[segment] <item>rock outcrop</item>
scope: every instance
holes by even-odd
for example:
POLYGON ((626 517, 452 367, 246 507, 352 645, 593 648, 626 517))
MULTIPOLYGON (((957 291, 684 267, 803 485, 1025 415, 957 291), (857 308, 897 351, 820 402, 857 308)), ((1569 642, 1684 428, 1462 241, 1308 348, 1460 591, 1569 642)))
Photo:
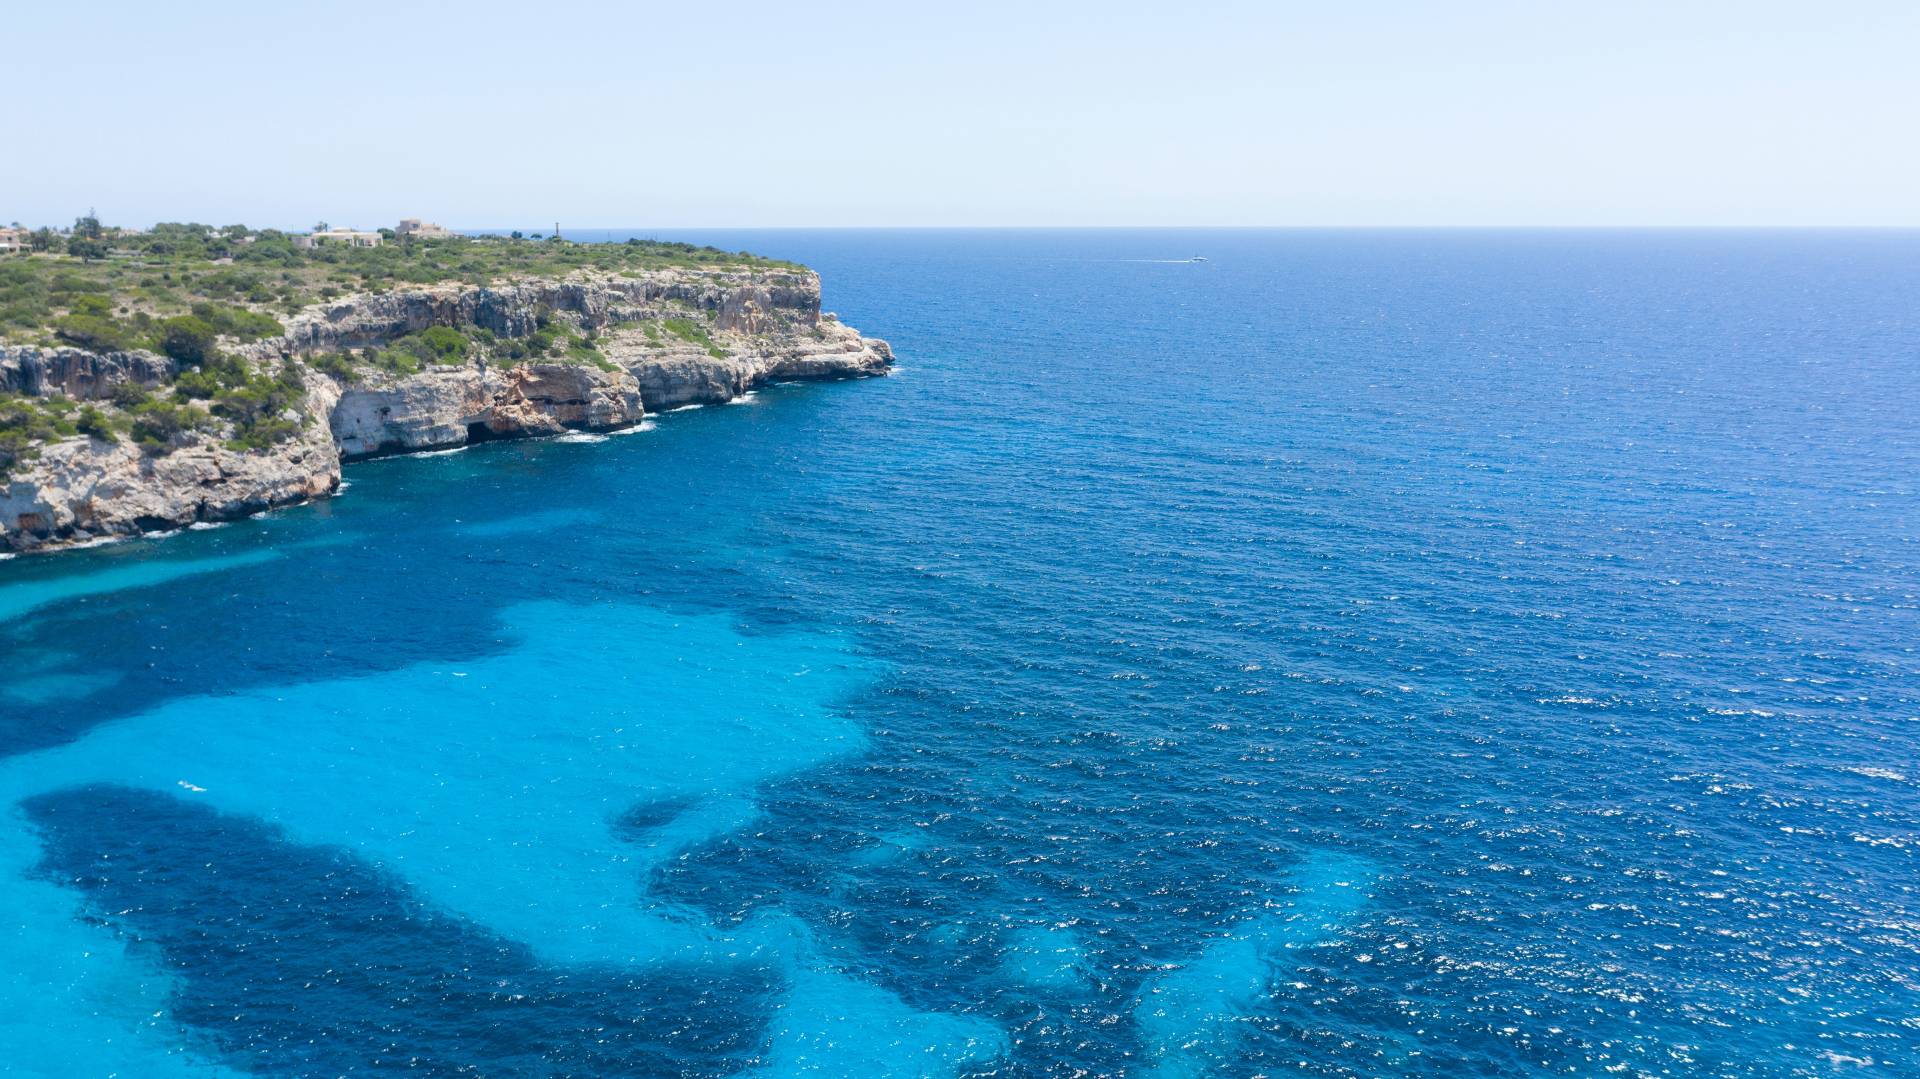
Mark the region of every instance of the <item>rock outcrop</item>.
POLYGON ((328 421, 340 453, 348 459, 456 446, 481 438, 542 436, 570 429, 611 429, 637 424, 645 416, 638 381, 626 370, 605 371, 584 365, 542 363, 500 367, 465 366, 432 370, 405 377, 384 379, 344 389, 328 421))
MULTIPOLYGON (((46 447, 22 475, 0 486, 0 536, 5 546, 17 549, 179 528, 198 522, 229 519, 332 493, 340 483, 340 455, 324 425, 310 421, 295 437, 263 453, 230 449, 218 438, 200 437, 163 456, 151 456, 126 440, 110 443, 88 438, 71 438, 46 447)), ((324 415, 338 397, 338 388, 323 376, 309 379, 307 409, 310 415, 324 415)))
MULTIPOLYGON (((530 281, 497 287, 438 286, 354 297, 307 310, 290 320, 286 337, 234 346, 230 351, 261 367, 375 347, 434 326, 487 331, 497 340, 519 340, 555 323, 592 340, 596 350, 559 359, 532 357, 506 363, 492 354, 403 376, 360 368, 340 378, 303 365, 308 391, 298 434, 265 450, 237 450, 212 431, 183 436, 163 455, 148 454, 129 442, 73 437, 49 444, 0 480, 0 549, 22 550, 227 519, 332 493, 339 486, 342 459, 460 446, 471 441, 631 426, 651 410, 728 400, 770 381, 857 378, 887 373, 891 349, 820 313, 818 277, 808 272, 724 272, 687 270, 629 276, 530 281)), ((144 352, 96 353, 29 347, 0 347, 0 393, 102 399, 123 382, 160 387, 179 372, 172 360, 144 352)))
POLYGON ((716 356, 694 343, 662 344, 623 331, 615 334, 602 345, 610 360, 635 375, 646 409, 656 411, 691 403, 725 402, 759 385, 775 381, 856 378, 885 374, 893 358, 886 341, 861 337, 858 332, 831 319, 823 319, 806 333, 774 337, 757 346, 716 356))
POLYGON ((130 383, 151 387, 169 380, 179 371, 176 362, 166 357, 143 351, 97 353, 74 347, 39 348, 30 346, 0 347, 0 393, 40 396, 62 395, 79 401, 107 398, 117 386, 130 383))
POLYGON ((637 275, 533 281, 487 287, 440 285, 352 297, 310 308, 288 322, 286 338, 252 345, 255 356, 278 350, 317 353, 374 346, 434 326, 475 326, 509 339, 533 333, 540 319, 555 317, 592 333, 618 325, 685 316, 706 320, 720 333, 773 337, 805 334, 821 323, 818 276, 810 272, 661 271, 637 275))
POLYGON ((493 402, 484 372, 471 367, 431 371, 383 384, 346 388, 328 420, 332 435, 343 456, 352 457, 459 445, 467 441, 470 425, 483 421, 493 402))

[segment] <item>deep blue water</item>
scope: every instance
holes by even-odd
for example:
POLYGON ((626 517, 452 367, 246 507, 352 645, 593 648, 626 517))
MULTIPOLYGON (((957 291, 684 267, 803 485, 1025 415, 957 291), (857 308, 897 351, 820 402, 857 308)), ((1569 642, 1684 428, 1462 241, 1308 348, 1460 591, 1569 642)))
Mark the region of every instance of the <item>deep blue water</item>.
POLYGON ((350 466, 343 497, 218 529, 0 565, 0 1068, 14 1074, 857 1075, 1920 1076, 1920 233, 1063 231, 726 233, 676 236, 806 260, 825 275, 829 308, 897 348, 896 378, 762 390, 749 404, 672 413, 631 438, 514 443, 350 466))

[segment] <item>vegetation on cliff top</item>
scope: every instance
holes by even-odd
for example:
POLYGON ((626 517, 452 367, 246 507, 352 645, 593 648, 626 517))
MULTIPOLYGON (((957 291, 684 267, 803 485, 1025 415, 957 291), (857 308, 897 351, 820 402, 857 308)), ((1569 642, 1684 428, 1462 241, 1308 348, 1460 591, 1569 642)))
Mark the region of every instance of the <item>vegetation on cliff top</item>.
MULTIPOLYGON (((619 244, 493 236, 432 239, 388 237, 378 247, 296 246, 293 235, 277 231, 166 222, 144 232, 106 228, 84 217, 68 235, 43 229, 33 233, 32 249, 0 259, 0 340, 44 344, 70 343, 97 350, 133 347, 160 349, 163 320, 191 315, 210 321, 196 309, 207 304, 273 319, 351 293, 451 282, 486 285, 524 278, 565 276, 582 270, 624 275, 669 268, 752 271, 796 271, 798 264, 682 243, 634 240, 619 244)), ((254 324, 258 337, 278 332, 277 325, 254 324)))
POLYGON ((481 326, 435 326, 399 337, 379 346, 309 356, 306 361, 312 367, 346 383, 356 381, 364 372, 377 371, 396 376, 412 375, 436 365, 460 365, 474 359, 509 367, 525 362, 589 364, 607 372, 619 369, 604 355, 591 332, 584 332, 557 320, 544 310, 536 315, 536 330, 523 337, 502 337, 481 326))
POLYGON ((6 480, 17 465, 37 458, 42 443, 82 434, 110 444, 127 439, 151 456, 163 456, 178 446, 184 436, 210 431, 223 438, 227 448, 238 451, 263 450, 297 435, 308 419, 303 406, 306 389, 296 365, 285 361, 272 370, 258 370, 228 355, 214 354, 198 366, 183 371, 170 385, 150 388, 131 383, 117 385, 110 396, 97 402, 78 402, 63 396, 35 397, 0 393, 0 480, 6 480))
MULTIPOLYGON (((164 455, 196 436, 221 438, 231 450, 263 450, 295 436, 306 422, 302 361, 246 361, 221 348, 284 335, 283 316, 347 294, 450 282, 481 286, 518 279, 563 277, 582 270, 629 276, 665 268, 784 273, 804 269, 796 264, 680 243, 635 240, 620 244, 586 244, 521 236, 418 239, 385 234, 379 247, 297 246, 289 233, 166 223, 144 232, 106 228, 89 216, 67 233, 37 230, 27 251, 0 257, 0 343, 76 347, 96 352, 146 350, 167 355, 179 364, 179 374, 155 387, 123 384, 98 402, 0 394, 0 481, 51 441, 83 434, 109 444, 127 440, 150 455, 164 455)), ((434 326, 370 347, 306 357, 304 364, 347 383, 373 372, 406 376, 440 364, 542 362, 583 364, 616 371, 589 330, 575 327, 542 307, 527 335, 507 338, 477 326, 434 326)), ((704 321, 693 316, 662 319, 664 333, 724 358, 704 321)), ((663 331, 650 321, 643 325, 648 340, 664 344, 663 331)))

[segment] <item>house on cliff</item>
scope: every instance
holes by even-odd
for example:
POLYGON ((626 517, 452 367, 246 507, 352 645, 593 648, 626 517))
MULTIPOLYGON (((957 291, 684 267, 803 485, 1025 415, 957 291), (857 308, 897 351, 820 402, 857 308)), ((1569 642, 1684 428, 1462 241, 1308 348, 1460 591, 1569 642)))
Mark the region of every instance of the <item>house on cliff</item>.
POLYGON ((379 247, 383 239, 380 233, 341 228, 329 228, 302 235, 296 235, 292 238, 296 246, 302 248, 311 248, 333 244, 351 247, 379 247))
POLYGON ((395 230, 397 235, 404 238, 427 239, 448 239, 457 236, 455 232, 436 223, 424 222, 416 217, 401 220, 395 230))

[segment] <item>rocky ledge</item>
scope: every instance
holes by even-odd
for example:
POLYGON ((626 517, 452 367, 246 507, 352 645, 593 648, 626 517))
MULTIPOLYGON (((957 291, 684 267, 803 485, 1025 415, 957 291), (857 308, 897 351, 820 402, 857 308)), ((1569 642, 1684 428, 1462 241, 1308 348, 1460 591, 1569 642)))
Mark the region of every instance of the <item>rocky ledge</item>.
MULTIPOLYGON (((287 411, 298 432, 266 448, 241 449, 216 430, 189 432, 158 448, 79 435, 50 442, 0 480, 0 550, 27 550, 225 520, 330 494, 340 486, 342 460, 462 446, 472 441, 631 427, 653 411, 694 403, 722 403, 771 381, 857 378, 885 374, 893 360, 886 342, 862 336, 819 309, 819 278, 807 272, 752 273, 685 270, 630 276, 523 282, 503 287, 438 286, 357 296, 303 312, 288 323, 286 336, 237 346, 231 351, 253 366, 295 371, 305 388, 304 403, 287 411), (571 353, 504 359, 498 348, 408 373, 347 364, 345 359, 437 326, 472 331, 499 343, 564 333, 577 345, 571 353)), ((145 352, 101 353, 32 346, 0 348, 0 392, 105 402, 123 385, 162 387, 179 372, 173 360, 145 352)))

